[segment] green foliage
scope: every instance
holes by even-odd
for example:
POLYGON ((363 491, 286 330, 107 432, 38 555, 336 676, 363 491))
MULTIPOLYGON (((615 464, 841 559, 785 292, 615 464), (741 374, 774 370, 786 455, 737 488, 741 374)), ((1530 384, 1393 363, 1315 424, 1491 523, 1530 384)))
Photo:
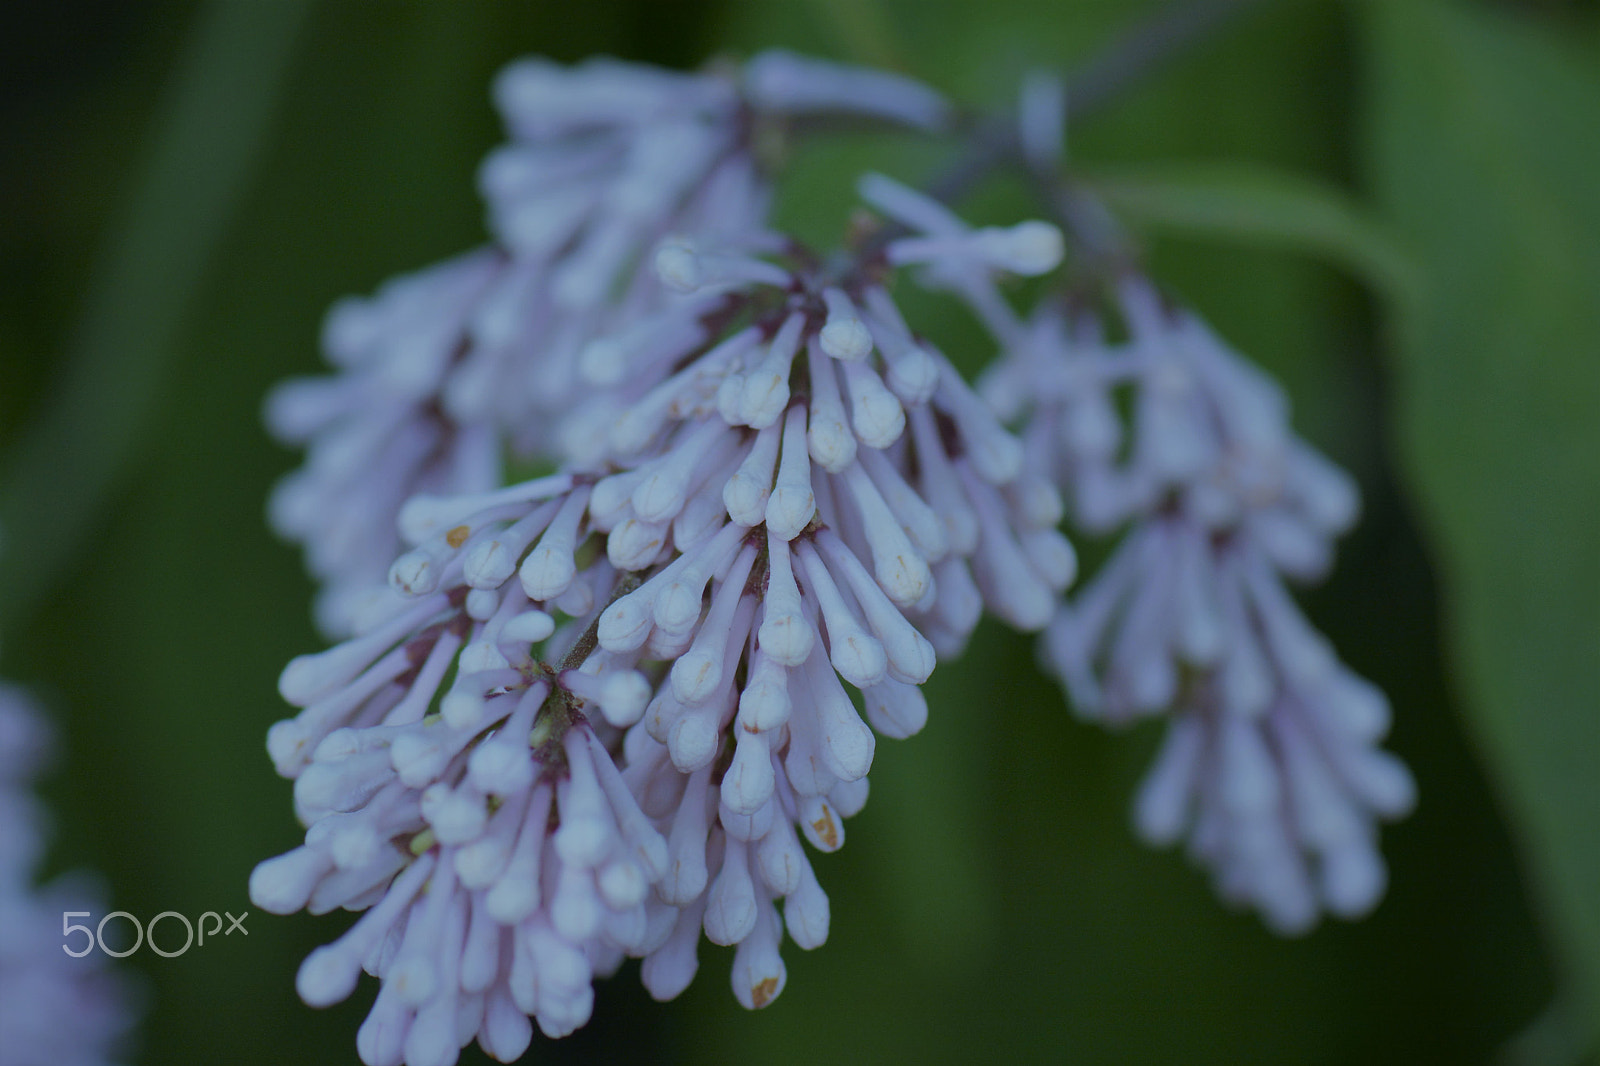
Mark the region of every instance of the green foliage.
POLYGON ((0 586, 7 590, 0 616, 12 623, 46 590, 50 578, 81 545, 88 527, 123 473, 159 392, 188 311, 261 153, 293 41, 307 11, 303 0, 273 4, 219 4, 205 12, 175 73, 123 226, 105 252, 72 340, 72 350, 54 398, 12 457, 0 491, 0 513, 11 520, 10 548, 0 560, 0 586))
POLYGON ((1370 5, 1369 175, 1381 203, 1416 248, 1427 272, 1427 299, 1395 324, 1397 412, 1405 464, 1447 584, 1452 658, 1476 738, 1515 821, 1555 943, 1573 981, 1574 1020, 1600 1036, 1600 607, 1600 184, 1600 81, 1593 48, 1579 48, 1514 17, 1436 3, 1370 5))
POLYGON ((1095 173, 1089 180, 1090 187, 1117 215, 1136 224, 1230 242, 1254 243, 1323 258, 1345 270, 1396 305, 1406 304, 1417 297, 1417 269, 1384 229, 1368 218, 1349 196, 1328 185, 1260 167, 1236 164, 1203 164, 1127 172, 1095 173))

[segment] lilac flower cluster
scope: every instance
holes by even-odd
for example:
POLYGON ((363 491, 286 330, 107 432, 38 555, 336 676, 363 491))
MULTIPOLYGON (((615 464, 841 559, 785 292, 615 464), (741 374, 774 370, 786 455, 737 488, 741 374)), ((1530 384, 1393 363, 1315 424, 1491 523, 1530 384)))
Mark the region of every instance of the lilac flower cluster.
POLYGON ((1047 303, 1013 333, 1009 357, 991 369, 983 390, 998 411, 1025 419, 1030 462, 1067 491, 1077 523, 1093 533, 1131 527, 1106 564, 1051 622, 1044 643, 1045 664, 1062 679, 1079 715, 1115 726, 1155 714, 1171 719, 1164 743, 1135 803, 1135 824, 1143 838, 1160 845, 1186 838, 1193 858, 1210 868, 1225 899, 1257 907, 1270 927, 1287 934, 1309 930, 1324 909, 1342 917, 1358 917, 1377 903, 1387 883, 1374 823, 1407 813, 1415 788, 1402 763, 1377 747, 1389 727, 1390 709, 1381 691, 1348 670, 1295 606, 1284 580, 1316 581, 1331 565, 1332 540, 1355 522, 1359 500, 1352 480, 1289 430, 1286 398, 1277 385, 1227 347, 1194 314, 1168 306, 1147 281, 1123 280, 1115 301, 1129 339, 1108 344, 1098 317, 1047 303), (1118 417, 1118 392, 1130 394, 1131 427, 1118 417))
POLYGON ((0 1057, 16 1066, 101 1066, 114 1060, 134 1018, 126 990, 96 953, 75 959, 63 953, 59 931, 62 912, 88 910, 93 894, 68 878, 42 888, 34 885, 35 868, 44 846, 44 817, 29 789, 32 776, 47 757, 51 739, 47 724, 20 689, 0 684, 0 1057))
MULTIPOLYGON (((912 263, 987 286, 995 272, 1045 273, 1061 258, 1061 234, 1044 223, 891 238, 827 261, 755 222, 694 222, 664 210, 595 216, 608 256, 591 318, 570 331, 571 344, 520 344, 516 377, 564 414, 524 412, 486 434, 517 446, 524 421, 549 429, 537 446, 565 457, 559 473, 503 488, 413 493, 393 516, 403 549, 389 566, 387 590, 339 620, 350 639, 285 669, 279 690, 301 713, 269 731, 269 753, 293 789, 306 843, 256 868, 251 899, 269 912, 365 910, 345 936, 307 958, 297 981, 303 999, 321 1005, 347 997, 364 967, 383 983, 357 1044, 366 1063, 448 1063, 471 1038, 502 1061, 522 1054, 533 1028, 563 1036, 589 1020, 593 980, 635 956, 655 997, 676 997, 696 974, 699 936, 735 946, 732 991, 746 1008, 767 1005, 785 985, 781 936, 810 949, 826 939, 830 907, 801 842, 828 853, 843 845, 844 820, 864 805, 877 732, 899 739, 919 731, 928 713, 919 687, 940 656, 960 651, 985 606, 1022 628, 1042 629, 1076 569, 1056 488, 1024 471, 1024 451, 938 351, 908 328, 886 286, 896 267, 912 263)), ((914 124, 933 123, 943 106, 929 91, 898 79, 772 55, 755 60, 737 96, 723 77, 666 75, 610 64, 574 70, 518 65, 501 80, 513 131, 548 168, 579 149, 561 140, 575 103, 561 79, 587 87, 585 152, 673 85, 735 129, 756 109, 844 107, 914 124)), ((704 159, 735 158, 734 171, 696 167, 680 200, 758 207, 749 161, 708 122, 704 159), (742 199, 717 175, 734 172, 742 199)), ((514 262, 547 189, 511 181, 514 166, 491 160, 485 183, 496 224, 514 262)), ((884 178, 863 181, 868 200, 901 215, 944 210, 884 178)), ((469 373, 475 349, 459 342, 426 406, 448 412, 455 373, 469 373)), ((356 376, 278 395, 283 422, 327 391, 367 387, 356 376)), ((422 313, 455 336, 462 318, 412 298, 394 303, 394 318, 422 313)), ((571 303, 569 259, 542 274, 540 300, 571 303)), ((414 324, 370 348, 381 366, 414 349, 414 324)), ((593 235, 573 231, 555 245, 569 258, 593 235)), ((642 149, 634 146, 594 165, 608 175, 642 149)), ((645 124, 617 137, 651 140, 662 126, 645 124)))
MULTIPOLYGON (((838 115, 915 129, 945 129, 951 110, 935 92, 901 77, 768 52, 740 68, 683 75, 608 61, 513 64, 495 86, 511 139, 481 169, 491 245, 334 308, 323 337, 335 376, 281 386, 267 406, 274 431, 308 446, 307 464, 278 486, 272 516, 324 583, 319 624, 342 644, 288 664, 279 689, 298 714, 271 727, 267 747, 307 829, 304 844, 255 868, 250 896, 263 910, 364 911, 344 935, 304 960, 297 986, 314 1006, 343 1000, 366 970, 382 983, 357 1045, 368 1064, 450 1064, 472 1039, 501 1061, 589 1021, 595 981, 634 956, 654 997, 672 999, 694 979, 700 937, 736 947, 730 983, 741 1005, 762 1008, 784 989, 783 935, 805 950, 826 940, 831 909, 806 851, 834 852, 866 797, 876 738, 914 735, 929 714, 921 689, 938 660, 958 655, 985 610, 1021 631, 1046 631, 1047 658, 1083 716, 1115 724, 1158 713, 1171 719, 1166 743, 1136 805, 1139 829, 1157 843, 1185 837, 1229 898, 1251 903, 1284 932, 1372 907, 1385 881, 1374 825, 1411 805, 1410 776, 1378 746, 1389 720, 1382 694, 1344 668, 1295 607, 1283 580, 1318 577, 1358 508, 1351 480, 1291 434, 1280 390, 1141 280, 1123 280, 1114 303, 1130 338, 1109 344, 1094 318, 1047 297, 1025 317, 1002 290, 1003 278, 1049 274, 1064 256, 1062 232, 1045 221, 974 228, 936 200, 876 174, 858 184, 877 221, 858 224, 844 250, 824 256, 769 227, 770 182, 755 148, 777 132, 838 115), (977 394, 936 346, 907 323, 892 292, 909 280, 968 304, 1003 354, 977 394), (1095 534, 1132 526, 1111 560, 1070 603, 1077 557, 1059 527, 1069 518, 1095 534), (506 457, 555 472, 504 486, 506 457)), ((1032 166, 1060 151, 1061 87, 1039 79, 1026 92, 1019 139, 1032 166)))

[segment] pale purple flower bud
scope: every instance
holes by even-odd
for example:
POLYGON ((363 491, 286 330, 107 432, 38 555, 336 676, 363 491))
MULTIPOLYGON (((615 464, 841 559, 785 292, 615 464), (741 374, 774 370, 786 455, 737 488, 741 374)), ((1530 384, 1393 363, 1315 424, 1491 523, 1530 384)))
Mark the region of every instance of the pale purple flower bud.
POLYGON ((776 421, 758 433, 746 457, 722 490, 723 502, 729 517, 734 523, 747 526, 758 525, 765 521, 777 463, 780 438, 789 423, 786 417, 781 427, 776 421))
POLYGON ((804 408, 795 406, 785 415, 781 454, 776 482, 766 505, 765 518, 769 530, 775 536, 785 541, 793 539, 810 521, 815 512, 815 504, 810 460, 805 443, 806 412, 804 408))
POLYGON ((509 861, 497 877, 490 882, 485 904, 490 914, 503 925, 517 925, 536 911, 541 901, 541 872, 548 817, 553 799, 552 790, 547 786, 540 786, 534 792, 509 861))
POLYGON ((764 260, 732 252, 705 252, 696 247, 695 243, 686 237, 679 236, 666 239, 657 247, 654 258, 654 269, 661 282, 675 292, 687 294, 706 289, 722 289, 754 283, 786 288, 793 279, 788 272, 764 260))
MULTIPOLYGON (((575 558, 578 529, 588 501, 588 492, 580 488, 567 496, 545 530, 536 547, 524 558, 517 569, 524 592, 534 602, 544 602, 559 596, 569 588, 577 574, 575 558)), ((504 573, 497 585, 509 579, 510 573, 504 573)), ((496 577, 503 572, 497 568, 496 577)))
POLYGON ((879 449, 887 447, 900 437, 905 425, 905 416, 900 403, 875 371, 860 363, 847 363, 842 366, 851 403, 851 421, 857 438, 870 448, 879 449))
POLYGON ((860 318, 854 305, 843 291, 835 287, 823 289, 822 295, 827 309, 827 320, 818 335, 819 348, 827 355, 844 362, 860 362, 871 353, 873 346, 872 334, 860 318))
POLYGON ((809 407, 808 434, 807 438, 811 457, 829 473, 838 473, 851 464, 856 453, 856 437, 847 420, 835 367, 836 361, 814 352, 810 359, 810 375, 812 390, 809 407))
MULTIPOLYGON (((821 748, 821 739, 817 734, 814 714, 792 714, 787 727, 789 743, 782 764, 785 778, 795 793, 804 796, 821 795, 834 785, 837 779, 827 767, 821 748)), ((809 702, 812 698, 804 671, 796 671, 791 674, 791 689, 797 704, 809 702)))
POLYGON ((777 912, 770 902, 760 902, 757 907, 754 927, 748 936, 741 940, 735 954, 732 972, 732 983, 736 998, 746 1009, 759 1009, 771 1003, 781 992, 786 982, 786 971, 778 949, 781 929, 777 912))
POLYGON ((895 265, 935 262, 946 259, 968 260, 975 264, 1026 276, 1048 273, 1058 265, 1064 252, 1064 241, 1059 228, 1040 221, 1029 221, 1010 228, 987 227, 959 235, 902 239, 892 242, 887 249, 888 260, 895 265))
POLYGON ((826 941, 830 923, 830 909, 828 897, 822 889, 809 865, 801 866, 801 883, 786 897, 783 910, 786 925, 795 944, 805 950, 811 950, 822 945, 826 941))
POLYGON ((665 902, 682 906, 702 895, 708 882, 706 851, 710 811, 709 766, 698 771, 690 777, 685 787, 683 800, 674 817, 668 841, 669 856, 667 872, 657 888, 665 902))
POLYGON ((891 678, 887 678, 877 684, 862 690, 863 700, 869 722, 881 733, 893 739, 904 739, 919 732, 926 723, 928 711, 926 701, 917 685, 907 683, 891 678))
POLYGON ((723 779, 721 786, 721 801, 735 813, 751 815, 769 801, 773 794, 775 779, 769 743, 765 734, 742 729, 736 731, 736 742, 734 758, 723 779))
POLYGON ((786 896, 796 891, 811 868, 792 823, 786 818, 776 823, 772 831, 761 838, 756 851, 758 869, 763 883, 770 892, 786 896))
POLYGON ((803 691, 808 690, 815 719, 814 727, 824 764, 835 777, 844 781, 853 781, 865 776, 870 769, 875 747, 875 739, 869 728, 862 722, 834 672, 817 656, 813 656, 796 677, 805 679, 803 691))
POLYGON ((935 90, 899 75, 802 56, 783 50, 768 50, 755 56, 744 69, 744 92, 754 106, 762 110, 778 113, 797 113, 839 111, 867 115, 922 129, 937 129, 946 123, 950 108, 935 90))
POLYGON ((949 539, 945 525, 935 510, 904 478, 891 462, 877 450, 867 450, 859 454, 858 461, 906 532, 916 550, 930 563, 939 561, 949 549, 949 539))
POLYGON ((767 354, 744 378, 743 387, 737 406, 736 422, 758 429, 764 429, 774 424, 788 404, 791 365, 800 343, 805 318, 793 313, 785 321, 768 346, 767 354))
POLYGON ((674 694, 680 702, 687 704, 703 702, 719 685, 724 677, 729 629, 744 593, 744 587, 756 555, 755 546, 747 545, 741 552, 727 576, 719 583, 705 620, 690 650, 673 664, 671 678, 674 694))
POLYGON ((718 804, 717 821, 731 838, 749 843, 757 841, 766 835, 777 821, 779 812, 779 803, 771 799, 749 814, 737 813, 724 804, 718 804))
POLYGON ((811 596, 821 612, 827 635, 827 645, 833 668, 857 687, 866 687, 882 679, 887 666, 883 645, 862 626, 841 595, 811 543, 798 544, 797 554, 807 577, 811 596))
POLYGON ((667 1001, 676 998, 692 981, 698 969, 696 953, 700 938, 707 898, 703 891, 680 911, 672 932, 667 942, 646 957, 641 968, 641 978, 646 989, 657 1001, 667 1001))
POLYGON ((687 428, 675 441, 666 453, 641 469, 641 477, 629 498, 633 513, 639 520, 648 523, 661 523, 675 517, 687 502, 692 482, 696 471, 715 445, 728 436, 727 428, 714 422, 708 422, 687 428))
POLYGON ((819 850, 826 852, 836 851, 843 845, 844 839, 843 821, 824 796, 819 794, 798 796, 799 820, 803 833, 811 844, 819 850))
MULTIPOLYGON (((853 594, 865 620, 880 642, 889 672, 899 680, 914 685, 920 685, 930 676, 935 664, 934 650, 929 643, 891 602, 855 556, 831 530, 825 530, 817 537, 817 545, 830 562, 834 571, 842 576, 853 594)), ((855 682, 841 669, 840 674, 865 689, 878 681, 855 682)))
POLYGON ((873 559, 874 574, 880 586, 896 604, 906 608, 917 604, 930 587, 932 579, 926 558, 918 552, 871 479, 857 464, 844 471, 844 485, 860 512, 863 520, 863 531, 873 559))
POLYGON ((755 927, 758 906, 744 842, 728 835, 725 839, 724 855, 721 868, 710 889, 705 917, 706 935, 712 942, 725 945, 736 944, 744 940, 755 927))
POLYGON ((770 656, 764 649, 758 648, 753 657, 749 676, 739 699, 738 721, 742 730, 752 733, 758 733, 777 729, 786 722, 792 709, 792 703, 787 690, 788 671, 785 664, 770 656))
POLYGON ((769 657, 783 666, 798 666, 810 655, 814 637, 811 627, 802 614, 802 600, 794 575, 790 548, 769 523, 768 550, 768 583, 764 599, 764 616, 758 636, 758 647, 769 657))

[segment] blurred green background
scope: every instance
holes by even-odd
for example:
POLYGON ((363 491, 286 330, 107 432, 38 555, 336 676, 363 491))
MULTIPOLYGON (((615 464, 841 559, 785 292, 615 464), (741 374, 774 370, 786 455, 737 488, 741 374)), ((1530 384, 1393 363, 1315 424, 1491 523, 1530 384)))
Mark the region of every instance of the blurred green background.
MULTIPOLYGON (((834 904, 830 942, 813 954, 786 947, 789 987, 772 1008, 748 1015, 728 991, 729 951, 702 945, 700 977, 678 1004, 654 1005, 630 968, 602 987, 592 1025, 561 1045, 539 1041, 528 1061, 789 1062, 1594 1062, 1600 964, 1600 20, 1594 3, 1307 2, 1262 3, 1068 132, 1070 155, 1143 237, 1152 272, 1290 388, 1302 432, 1359 477, 1367 515, 1307 608, 1353 668, 1385 688, 1397 709, 1392 745, 1419 778, 1418 812, 1383 833, 1392 887, 1376 915, 1285 942, 1221 906, 1184 858, 1138 845, 1125 813, 1157 731, 1111 736, 1081 725, 1033 667, 1031 641, 986 627, 964 659, 934 676, 925 734, 879 747, 868 808, 849 824, 850 846, 815 863, 834 904)), ((265 493, 297 459, 265 438, 257 411, 271 382, 318 368, 317 324, 330 301, 481 241, 473 169, 499 136, 486 85, 503 62, 531 51, 570 61, 597 52, 679 66, 771 45, 897 67, 977 104, 1005 104, 1027 65, 1070 70, 1157 4, 820 0, 814 2, 210 3, 38 0, 8 6, 0 62, 0 490, 3 674, 31 684, 62 724, 64 752, 42 790, 58 816, 50 869, 98 868, 117 907, 141 916, 245 909, 249 868, 298 842, 288 789, 264 757, 264 729, 283 714, 274 679, 287 658, 317 646, 299 557, 264 528, 265 493)), ((332 1011, 305 1009, 292 990, 297 961, 349 919, 250 915, 248 931, 167 960, 143 951, 126 960, 150 993, 140 1063, 349 1063, 374 982, 332 1011)), ((949 152, 855 139, 801 153, 781 213, 800 232, 825 239, 850 211, 850 181, 868 165, 923 181, 949 152)), ((932 334, 981 363, 979 334, 957 312, 932 306, 932 334)), ((1026 210, 1016 190, 996 182, 971 201, 978 216, 1026 210)))

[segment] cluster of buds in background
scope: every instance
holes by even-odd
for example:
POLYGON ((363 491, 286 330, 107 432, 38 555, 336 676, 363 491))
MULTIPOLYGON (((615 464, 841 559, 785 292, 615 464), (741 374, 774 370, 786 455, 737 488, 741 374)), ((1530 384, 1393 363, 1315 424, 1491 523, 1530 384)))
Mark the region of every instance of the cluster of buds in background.
POLYGON ((54 740, 52 728, 22 689, 0 682, 0 1032, 4 1038, 0 1051, 6 1062, 82 1064, 94 1066, 114 1060, 136 1020, 136 997, 121 976, 105 968, 102 957, 84 958, 88 951, 62 951, 64 915, 81 914, 101 893, 81 877, 66 876, 42 887, 34 885, 45 843, 48 817, 31 791, 32 780, 50 760, 54 740))

